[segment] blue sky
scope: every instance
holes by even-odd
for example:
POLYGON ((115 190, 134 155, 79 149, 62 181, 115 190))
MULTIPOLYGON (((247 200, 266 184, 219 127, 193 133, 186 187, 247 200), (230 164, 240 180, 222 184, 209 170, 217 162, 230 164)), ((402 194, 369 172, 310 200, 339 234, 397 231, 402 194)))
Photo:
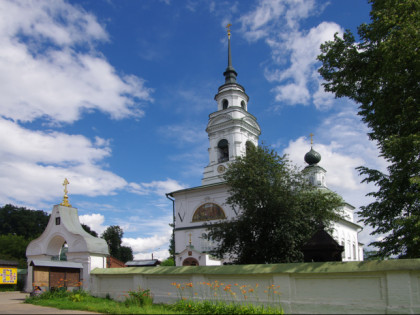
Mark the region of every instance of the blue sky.
MULTIPOLYGON (((386 163, 378 157, 376 145, 368 140, 365 127, 356 114, 358 106, 347 99, 337 99, 323 91, 316 61, 320 43, 332 39, 334 33, 349 29, 355 33, 359 24, 369 21, 370 7, 366 0, 319 1, 313 0, 241 1, 122 0, 116 1, 4 1, 0 2, 0 178, 0 204, 9 203, 50 212, 53 205, 61 202, 63 194, 62 182, 67 176, 70 203, 79 210, 81 220, 100 233, 109 225, 120 225, 124 231, 124 244, 132 246, 136 258, 149 258, 152 252, 159 258, 166 257, 172 217, 172 203, 164 197, 167 192, 201 185, 202 170, 208 163, 206 126, 209 114, 218 108, 214 99, 218 87, 224 83, 223 73, 227 65, 227 39, 225 25, 231 22, 233 66, 238 73, 238 83, 244 86, 250 98, 248 109, 257 118, 262 130, 260 141, 275 148, 280 154, 287 153, 295 164, 304 167, 303 156, 310 148, 309 134, 314 132, 314 149, 322 154, 321 164, 327 171, 327 185, 356 207, 370 203, 365 194, 375 188, 360 183, 361 179, 354 168, 363 165, 384 170, 386 163)), ((366 226, 359 240, 367 244, 372 239, 366 226)))

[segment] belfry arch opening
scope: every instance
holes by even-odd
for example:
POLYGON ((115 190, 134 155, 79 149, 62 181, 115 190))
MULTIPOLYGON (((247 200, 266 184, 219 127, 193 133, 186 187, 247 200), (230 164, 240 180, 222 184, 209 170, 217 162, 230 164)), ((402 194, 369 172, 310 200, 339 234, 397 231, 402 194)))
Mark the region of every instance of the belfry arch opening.
POLYGON ((229 161, 229 145, 227 140, 225 139, 223 139, 219 141, 217 146, 218 150, 218 162, 220 163, 224 162, 229 161))
POLYGON ((225 98, 222 102, 222 109, 227 109, 229 104, 229 103, 225 98))

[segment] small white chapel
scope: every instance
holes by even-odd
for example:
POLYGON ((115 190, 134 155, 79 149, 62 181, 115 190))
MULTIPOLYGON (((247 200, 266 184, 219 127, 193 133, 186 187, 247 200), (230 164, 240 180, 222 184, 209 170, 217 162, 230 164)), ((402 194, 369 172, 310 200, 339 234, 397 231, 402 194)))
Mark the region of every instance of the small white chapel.
POLYGON ((78 213, 77 209, 72 207, 68 200, 67 191, 68 180, 66 178, 64 182, 64 197, 62 203, 54 206, 47 226, 43 233, 36 239, 31 241, 26 249, 26 253, 28 264, 28 273, 25 291, 30 293, 36 286, 45 291, 54 288, 65 287, 69 289, 74 288, 81 288, 88 291, 90 284, 90 272, 95 268, 107 268, 107 256, 109 256, 108 246, 105 240, 97 237, 93 236, 84 230, 79 221, 78 213))
MULTIPOLYGON (((230 262, 226 259, 218 260, 207 253, 216 245, 208 237, 207 225, 222 220, 232 219, 241 214, 240 210, 231 208, 226 202, 228 195, 228 188, 222 177, 231 162, 235 161, 237 157, 244 156, 248 145, 257 146, 261 130, 256 118, 248 112, 249 97, 245 92, 245 88, 236 82, 237 73, 232 65, 230 32, 228 24, 228 65, 224 73, 225 81, 218 89, 215 99, 217 106, 217 110, 209 115, 209 119, 206 130, 209 141, 209 163, 204 169, 201 186, 176 191, 166 194, 173 201, 174 221, 175 260, 176 266, 187 266, 194 265, 198 266, 219 265, 230 262)), ((358 240, 358 234, 363 228, 354 222, 354 207, 346 203, 343 207, 344 218, 333 223, 333 237, 336 242, 344 247, 342 261, 363 261, 363 246, 358 240)), ((327 189, 326 178, 326 170, 318 164, 321 159, 320 154, 313 149, 311 140, 311 148, 304 158, 307 165, 303 172, 311 183, 321 189, 327 189)))

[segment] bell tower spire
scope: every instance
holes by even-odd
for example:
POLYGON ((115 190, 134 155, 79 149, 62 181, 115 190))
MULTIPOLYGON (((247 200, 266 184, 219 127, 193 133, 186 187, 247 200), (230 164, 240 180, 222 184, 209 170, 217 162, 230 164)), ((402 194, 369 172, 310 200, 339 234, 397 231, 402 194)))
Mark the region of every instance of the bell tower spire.
POLYGON ((206 130, 208 134, 210 145, 208 150, 209 154, 209 164, 204 168, 202 183, 204 185, 224 182, 223 174, 228 167, 230 162, 241 156, 245 156, 247 146, 252 145, 257 146, 259 136, 261 132, 260 128, 255 117, 248 112, 248 104, 249 98, 245 91, 244 87, 237 83, 236 78, 237 74, 232 65, 230 30, 231 24, 226 25, 228 37, 228 65, 224 73, 225 79, 224 84, 219 87, 214 99, 217 103, 217 111, 209 115, 209 121, 206 130))
POLYGON ((223 74, 225 77, 225 83, 236 83, 236 79, 237 73, 233 67, 232 65, 231 50, 231 44, 230 39, 231 35, 230 28, 232 26, 229 22, 226 27, 227 28, 228 40, 228 65, 224 73, 223 74))

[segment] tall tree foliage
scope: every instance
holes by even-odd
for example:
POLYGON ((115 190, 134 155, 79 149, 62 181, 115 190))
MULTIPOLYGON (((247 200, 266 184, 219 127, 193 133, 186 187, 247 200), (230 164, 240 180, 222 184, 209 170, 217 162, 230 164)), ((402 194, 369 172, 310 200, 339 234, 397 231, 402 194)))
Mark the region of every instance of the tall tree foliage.
POLYGON ((89 226, 85 224, 81 224, 82 228, 87 232, 90 234, 95 237, 98 237, 98 233, 90 228, 89 226))
MULTIPOLYGON (((170 257, 174 258, 175 256, 175 246, 174 233, 172 233, 171 236, 169 244, 169 248, 168 249, 170 257)), ((175 224, 171 223, 168 225, 173 229, 174 229, 174 225, 175 224)))
POLYGON ((238 264, 296 262, 303 261, 302 247, 315 231, 319 223, 324 223, 327 227, 331 221, 339 218, 338 208, 342 205, 342 199, 335 194, 326 190, 321 191, 306 182, 301 172, 284 157, 279 156, 276 152, 266 147, 248 148, 246 156, 239 158, 230 165, 224 177, 230 188, 227 203, 240 213, 235 219, 228 221, 221 221, 217 224, 209 227, 209 236, 219 245, 211 253, 220 258, 229 256, 238 264))
POLYGON ((18 261, 18 268, 26 268, 26 249, 30 241, 23 236, 19 235, 6 234, 8 235, 0 235, 0 259, 13 260, 18 261))
POLYGON ((0 235, 4 235, 11 234, 18 235, 22 236, 27 239, 32 239, 36 238, 41 235, 48 223, 50 215, 45 212, 40 210, 31 210, 24 207, 18 207, 8 204, 0 208, 0 235))
POLYGON ((369 134, 370 139, 377 141, 380 153, 389 163, 387 174, 365 167, 358 167, 360 174, 365 175, 364 182, 373 183, 380 189, 367 195, 375 197, 375 202, 361 208, 360 215, 364 222, 374 228, 373 234, 385 234, 384 239, 370 243, 379 248, 378 256, 420 257, 420 123, 420 0, 370 0, 372 7, 370 24, 363 24, 357 29, 361 41, 356 43, 352 32, 346 31, 341 39, 336 33, 334 40, 324 43, 321 47, 322 54, 317 58, 323 63, 319 71, 325 81, 325 90, 335 93, 336 97, 347 97, 360 104, 358 113, 371 130, 369 134))
POLYGON ((102 234, 101 236, 107 243, 109 247, 110 255, 120 260, 124 263, 128 261, 133 260, 133 252, 131 248, 126 246, 122 246, 123 230, 118 226, 109 226, 102 234))

